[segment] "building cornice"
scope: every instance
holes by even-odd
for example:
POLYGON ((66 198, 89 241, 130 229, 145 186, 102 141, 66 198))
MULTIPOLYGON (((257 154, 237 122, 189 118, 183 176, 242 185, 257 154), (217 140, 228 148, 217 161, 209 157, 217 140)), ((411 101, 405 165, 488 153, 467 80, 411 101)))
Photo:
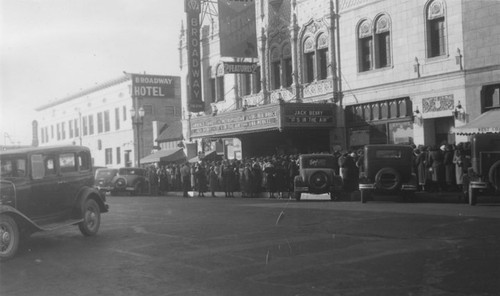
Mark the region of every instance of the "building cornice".
POLYGON ((110 80, 106 82, 101 83, 93 87, 86 89, 74 94, 65 97, 48 103, 35 108, 35 111, 42 111, 44 110, 75 99, 89 94, 121 83, 131 80, 131 74, 125 73, 126 74, 118 78, 110 80))

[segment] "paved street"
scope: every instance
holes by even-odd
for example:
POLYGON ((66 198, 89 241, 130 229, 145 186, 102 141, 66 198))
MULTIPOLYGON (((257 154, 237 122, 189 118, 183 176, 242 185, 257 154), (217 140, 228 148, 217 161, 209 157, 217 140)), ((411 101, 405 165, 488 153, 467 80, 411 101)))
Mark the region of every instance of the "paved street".
POLYGON ((102 216, 101 229, 97 237, 84 238, 76 227, 61 229, 53 232, 36 234, 22 246, 17 257, 0 265, 0 295, 218 295, 486 295, 498 295, 500 287, 500 204, 488 200, 473 207, 443 198, 431 201, 421 198, 412 203, 401 203, 386 197, 364 204, 354 201, 333 202, 318 200, 300 201, 233 198, 183 198, 178 196, 146 197, 113 196, 108 198, 111 210, 102 216))

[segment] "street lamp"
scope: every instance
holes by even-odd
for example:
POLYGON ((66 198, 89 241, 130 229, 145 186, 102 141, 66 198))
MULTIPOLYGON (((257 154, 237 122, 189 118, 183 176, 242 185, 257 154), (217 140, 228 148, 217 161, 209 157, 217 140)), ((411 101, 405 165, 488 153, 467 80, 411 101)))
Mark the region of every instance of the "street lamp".
POLYGON ((137 167, 140 167, 140 126, 141 128, 143 124, 143 120, 145 113, 144 108, 141 106, 137 112, 135 108, 134 108, 130 110, 133 126, 135 126, 137 131, 136 133, 137 135, 137 167))

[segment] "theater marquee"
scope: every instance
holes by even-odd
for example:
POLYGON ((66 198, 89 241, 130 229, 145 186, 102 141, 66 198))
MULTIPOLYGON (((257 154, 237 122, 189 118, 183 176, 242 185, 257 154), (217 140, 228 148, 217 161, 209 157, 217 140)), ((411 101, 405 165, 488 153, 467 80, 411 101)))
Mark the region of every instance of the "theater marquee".
POLYGON ((195 117, 191 118, 191 138, 210 137, 232 137, 247 133, 251 133, 274 130, 282 130, 292 128, 332 128, 336 125, 334 120, 335 108, 335 104, 293 103, 287 103, 283 104, 276 104, 253 107, 246 110, 238 110, 210 116, 195 117))

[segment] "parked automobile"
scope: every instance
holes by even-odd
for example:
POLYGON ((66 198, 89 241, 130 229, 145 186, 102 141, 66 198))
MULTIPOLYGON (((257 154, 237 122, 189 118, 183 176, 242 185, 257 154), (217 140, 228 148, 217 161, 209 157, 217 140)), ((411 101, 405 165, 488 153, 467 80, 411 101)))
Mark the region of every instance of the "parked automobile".
POLYGON ((471 146, 471 166, 464 177, 463 187, 469 203, 471 205, 476 205, 478 195, 490 194, 493 195, 500 195, 500 134, 477 134, 472 136, 470 140, 471 146))
POLYGON ((340 176, 336 174, 334 169, 336 160, 334 156, 330 154, 304 154, 299 156, 299 175, 296 176, 294 180, 294 196, 296 200, 300 201, 302 193, 307 193, 318 194, 329 193, 332 200, 336 200, 338 197, 342 189, 342 180, 340 176))
POLYGON ((125 168, 120 168, 118 171, 118 175, 114 177, 114 188, 111 193, 115 194, 121 192, 127 192, 131 195, 138 195, 148 192, 148 182, 146 178, 146 170, 142 168, 132 167, 125 168))
POLYGON ((118 169, 117 169, 100 168, 96 170, 95 175, 95 185, 98 190, 105 193, 109 192, 113 192, 114 188, 115 190, 115 185, 116 177, 118 173, 118 169))
POLYGON ((69 225, 78 225, 79 229, 84 236, 91 236, 97 234, 100 226, 101 214, 108 211, 108 206, 105 201, 105 197, 94 187, 94 177, 91 160, 91 154, 88 148, 79 146, 63 146, 59 147, 45 147, 0 151, 1 178, 0 183, 0 259, 4 260, 12 257, 16 254, 20 241, 34 232, 50 230, 69 225))
POLYGON ((361 202, 363 203, 372 198, 372 193, 393 193, 402 195, 404 199, 413 195, 417 189, 417 178, 413 168, 413 148, 407 145, 389 144, 380 144, 376 145, 366 145, 364 148, 363 170, 360 174, 360 179, 359 186, 361 197, 361 202))

